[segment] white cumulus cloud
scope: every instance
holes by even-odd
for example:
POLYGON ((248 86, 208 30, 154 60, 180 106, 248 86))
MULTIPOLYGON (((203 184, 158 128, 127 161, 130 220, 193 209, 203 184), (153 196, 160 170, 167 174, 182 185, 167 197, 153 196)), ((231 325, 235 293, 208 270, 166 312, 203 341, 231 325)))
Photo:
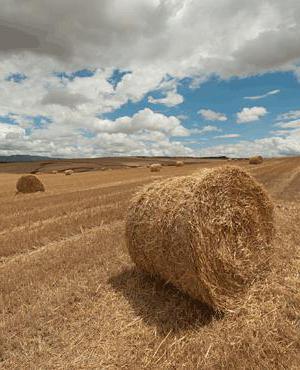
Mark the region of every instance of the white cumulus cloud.
POLYGON ((11 139, 23 137, 26 131, 17 125, 8 124, 4 123, 0 123, 0 139, 11 139))
POLYGON ((175 91, 169 91, 164 98, 160 98, 156 99, 151 96, 148 98, 148 102, 152 104, 161 104, 171 107, 181 104, 184 100, 183 96, 179 94, 175 91))
POLYGON ((172 136, 189 136, 189 131, 182 126, 178 118, 174 116, 166 116, 160 113, 153 112, 150 108, 146 108, 138 112, 131 117, 124 116, 113 121, 107 120, 95 119, 92 129, 99 132, 104 132, 115 133, 119 132, 126 133, 134 133, 139 132, 144 130, 151 131, 161 132, 167 135, 172 136))
POLYGON ((275 125, 285 129, 288 128, 296 128, 300 127, 300 120, 298 119, 299 120, 294 120, 286 122, 280 122, 275 125))
POLYGON ((294 120, 300 118, 300 110, 293 110, 286 113, 282 114, 280 114, 277 118, 277 120, 294 120))
POLYGON ((251 141, 244 140, 239 142, 235 144, 226 144, 212 147, 208 147, 201 149, 197 151, 197 155, 205 156, 209 156, 226 155, 230 157, 247 157, 259 154, 268 157, 284 156, 295 155, 300 155, 300 130, 296 130, 280 137, 276 136, 272 136, 251 141))
POLYGON ((202 109, 198 111, 198 115, 199 114, 205 119, 211 121, 225 121, 227 120, 227 116, 225 114, 219 113, 209 109, 202 109))
POLYGON ((222 130, 215 126, 209 125, 208 125, 201 128, 194 128, 189 131, 193 134, 201 134, 213 132, 221 132, 222 130))
POLYGON ((237 113, 237 123, 246 123, 256 121, 263 117, 264 116, 268 113, 265 107, 259 107, 255 106, 255 107, 248 108, 246 107, 242 109, 242 111, 237 113))

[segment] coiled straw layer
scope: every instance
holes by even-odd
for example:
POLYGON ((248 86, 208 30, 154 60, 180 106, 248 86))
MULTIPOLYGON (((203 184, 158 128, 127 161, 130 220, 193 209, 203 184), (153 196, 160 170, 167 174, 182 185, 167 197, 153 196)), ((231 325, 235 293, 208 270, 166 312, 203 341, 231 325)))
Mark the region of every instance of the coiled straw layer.
POLYGON ((133 199, 127 215, 126 226, 126 237, 129 254, 139 269, 161 277, 192 297, 208 304, 217 310, 225 311, 237 308, 248 288, 255 280, 261 278, 267 269, 269 258, 272 253, 272 241, 274 233, 273 206, 266 192, 248 173, 237 167, 226 166, 204 171, 197 175, 173 178, 150 184, 141 190, 133 199))

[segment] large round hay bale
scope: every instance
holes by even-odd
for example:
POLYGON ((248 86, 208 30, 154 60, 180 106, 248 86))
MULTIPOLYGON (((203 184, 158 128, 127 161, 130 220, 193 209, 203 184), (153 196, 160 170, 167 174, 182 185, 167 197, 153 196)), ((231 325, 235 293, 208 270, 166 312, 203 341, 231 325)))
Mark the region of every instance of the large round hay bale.
POLYGON ((150 167, 150 172, 160 172, 162 166, 160 165, 162 164, 151 164, 150 167))
POLYGON ((272 254, 272 241, 274 233, 273 214, 273 205, 264 189, 246 172, 236 167, 226 166, 202 171, 198 175, 173 178, 153 183, 145 187, 133 198, 126 218, 126 237, 129 254, 139 269, 162 278, 172 283, 184 292, 218 310, 230 310, 237 308, 248 288, 255 280, 261 278, 267 269, 269 259, 272 254))
POLYGON ((176 166, 179 167, 184 166, 184 161, 176 161, 176 166))
POLYGON ((65 170, 65 175, 69 175, 68 176, 73 174, 75 172, 73 170, 69 169, 67 170, 65 170))
POLYGON ((17 192, 22 193, 27 193, 44 192, 45 188, 43 184, 36 176, 32 175, 25 175, 21 177, 20 177, 16 185, 17 192))
POLYGON ((249 158, 249 164, 259 164, 263 163, 263 157, 259 155, 260 156, 256 156, 249 158))

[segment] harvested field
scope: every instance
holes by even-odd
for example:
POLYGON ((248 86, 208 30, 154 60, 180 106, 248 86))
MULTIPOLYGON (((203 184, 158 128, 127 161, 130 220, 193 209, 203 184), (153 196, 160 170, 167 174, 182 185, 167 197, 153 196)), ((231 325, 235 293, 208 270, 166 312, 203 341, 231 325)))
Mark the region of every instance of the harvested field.
POLYGON ((49 172, 39 175, 47 191, 43 193, 15 195, 15 184, 21 174, 29 173, 27 165, 10 165, 8 173, 4 171, 9 165, 0 165, 0 258, 1 323, 0 330, 0 368, 9 369, 197 369, 297 369, 300 362, 300 281, 299 277, 300 265, 300 157, 265 160, 260 166, 250 166, 247 160, 235 161, 234 165, 247 169, 268 191, 275 205, 276 233, 271 271, 266 280, 252 285, 242 307, 224 315, 214 313, 210 308, 186 296, 170 285, 137 271, 128 255, 124 232, 124 220, 131 196, 143 185, 176 176, 190 175, 202 168, 228 165, 227 161, 207 160, 196 163, 186 163, 184 167, 165 166, 159 174, 151 173, 145 164, 140 169, 131 163, 130 168, 111 160, 98 161, 99 168, 109 166, 113 171, 92 171, 65 177, 63 172, 71 163, 49 165, 49 172), (63 173, 50 174, 57 169, 63 173))

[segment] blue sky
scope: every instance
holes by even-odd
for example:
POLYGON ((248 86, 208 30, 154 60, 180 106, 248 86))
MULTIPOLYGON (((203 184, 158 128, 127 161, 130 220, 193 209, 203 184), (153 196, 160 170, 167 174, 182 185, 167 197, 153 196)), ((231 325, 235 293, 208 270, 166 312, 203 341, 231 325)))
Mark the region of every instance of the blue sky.
POLYGON ((268 137, 272 131, 279 129, 276 125, 278 116, 289 111, 295 111, 300 109, 300 83, 293 72, 272 72, 244 78, 231 78, 223 80, 215 76, 210 78, 197 88, 190 88, 190 81, 184 80, 179 82, 177 90, 184 98, 184 102, 174 107, 167 107, 163 104, 149 104, 148 99, 150 95, 161 99, 162 93, 158 91, 149 93, 138 103, 129 102, 113 112, 104 115, 104 117, 114 120, 123 116, 130 116, 147 107, 166 115, 185 116, 182 120, 184 126, 190 129, 196 127, 201 129, 209 125, 215 127, 221 131, 212 131, 205 134, 192 134, 184 141, 199 141, 199 144, 193 144, 193 148, 232 143, 242 140, 253 140, 268 137), (237 113, 246 107, 251 108, 257 106, 264 107, 267 111, 266 115, 254 121, 246 123, 237 123, 237 113), (198 113, 200 109, 209 109, 227 115, 227 121, 207 120, 198 113), (257 97, 276 90, 280 91, 267 96, 255 99, 245 99, 249 97, 257 97), (221 135, 236 134, 241 136, 234 138, 216 138, 221 135))
POLYGON ((94 1, 83 12, 81 1, 65 0, 40 4, 39 0, 33 0, 20 7, 16 1, 4 0, 0 23, 4 37, 0 41, 0 155, 23 154, 46 155, 56 157, 92 157, 117 155, 218 156, 243 157, 258 154, 270 156, 300 155, 300 2, 296 0, 255 0, 248 2, 237 0, 225 0, 217 4, 208 0, 195 1, 183 0, 125 0, 116 4, 114 0, 94 1))

